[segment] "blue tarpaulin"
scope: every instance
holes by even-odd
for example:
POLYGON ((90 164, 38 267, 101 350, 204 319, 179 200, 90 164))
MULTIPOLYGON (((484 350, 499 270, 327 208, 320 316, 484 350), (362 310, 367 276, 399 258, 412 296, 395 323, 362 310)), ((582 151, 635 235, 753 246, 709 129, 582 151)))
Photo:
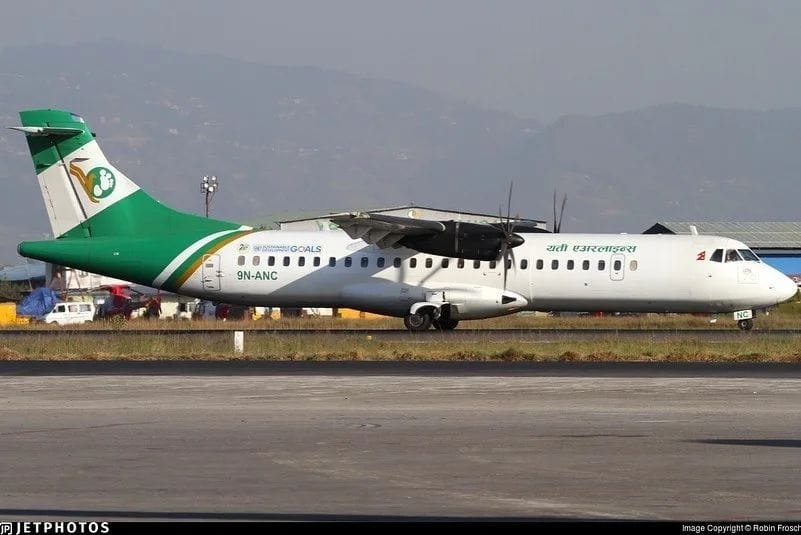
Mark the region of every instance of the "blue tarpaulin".
POLYGON ((61 301, 55 291, 49 288, 42 287, 36 289, 17 306, 17 314, 28 316, 40 316, 48 313, 54 308, 56 303, 61 301))

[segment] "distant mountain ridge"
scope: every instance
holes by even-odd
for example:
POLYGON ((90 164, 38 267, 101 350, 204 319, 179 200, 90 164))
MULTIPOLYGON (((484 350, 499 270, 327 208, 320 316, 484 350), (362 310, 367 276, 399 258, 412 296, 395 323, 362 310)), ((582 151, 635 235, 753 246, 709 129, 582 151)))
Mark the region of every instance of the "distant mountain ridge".
MULTIPOLYGON (((397 82, 364 78, 316 68, 267 66, 208 55, 192 55, 114 42, 67 46, 24 47, 0 50, 0 121, 5 125, 18 124, 18 110, 35 107, 65 107, 87 118, 109 158, 155 197, 177 208, 202 213, 203 205, 198 183, 205 173, 220 176, 221 188, 212 205, 213 216, 248 222, 274 212, 351 207, 355 209, 414 203, 481 212, 496 212, 514 179, 513 211, 523 216, 550 220, 553 189, 569 194, 564 231, 641 231, 658 219, 769 220, 796 218, 801 158, 801 108, 766 112, 721 109, 675 104, 594 117, 565 116, 550 126, 486 109, 397 82)), ((15 262, 15 243, 47 235, 49 226, 25 143, 18 133, 0 131, 0 178, 5 189, 0 197, 0 263, 15 262)))

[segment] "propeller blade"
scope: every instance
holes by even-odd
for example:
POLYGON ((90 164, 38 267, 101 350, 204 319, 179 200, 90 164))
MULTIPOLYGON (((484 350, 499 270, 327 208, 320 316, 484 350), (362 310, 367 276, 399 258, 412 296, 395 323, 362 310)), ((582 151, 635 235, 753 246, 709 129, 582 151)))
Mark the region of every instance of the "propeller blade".
POLYGON ((513 186, 513 181, 510 181, 510 185, 508 197, 506 227, 507 240, 510 233, 511 235, 511 220, 510 222, 511 215, 511 205, 513 186))
POLYGON ((503 264, 503 289, 505 292, 507 281, 507 261, 506 263, 507 258, 508 248, 505 240, 502 245, 501 250, 502 251, 500 260, 503 264))
POLYGON ((556 229, 557 233, 561 232, 562 222, 567 200, 567 195, 565 194, 562 201, 561 206, 561 210, 560 208, 558 223, 556 229))

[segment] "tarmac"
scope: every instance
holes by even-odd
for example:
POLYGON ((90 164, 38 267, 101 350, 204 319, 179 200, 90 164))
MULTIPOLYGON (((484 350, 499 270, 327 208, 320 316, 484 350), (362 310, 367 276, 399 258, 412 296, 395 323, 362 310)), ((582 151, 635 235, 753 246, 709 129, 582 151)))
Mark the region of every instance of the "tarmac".
POLYGON ((0 373, 0 520, 66 519, 381 520, 504 519, 527 520, 714 520, 801 519, 801 374, 797 365, 559 365, 527 366, 499 363, 421 363, 322 363, 247 363, 226 367, 226 363, 3 363, 0 373))

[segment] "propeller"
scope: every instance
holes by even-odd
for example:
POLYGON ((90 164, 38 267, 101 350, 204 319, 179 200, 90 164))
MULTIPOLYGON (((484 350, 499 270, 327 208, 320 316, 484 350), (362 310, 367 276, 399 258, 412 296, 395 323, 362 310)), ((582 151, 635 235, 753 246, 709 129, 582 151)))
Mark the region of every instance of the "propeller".
POLYGON ((567 200, 567 194, 564 194, 562 199, 561 206, 560 210, 557 218, 557 195, 556 190, 554 190, 553 197, 553 233, 560 233, 561 231, 562 222, 567 200))
POLYGON ((514 253, 513 248, 518 246, 524 243, 524 239, 520 236, 514 233, 514 226, 511 221, 511 205, 513 186, 513 181, 511 181, 509 191, 507 205, 507 212, 505 222, 502 213, 502 207, 499 207, 499 215, 501 222, 500 227, 504 234, 498 257, 503 263, 503 290, 506 291, 508 272, 508 262, 510 251, 512 260, 514 262, 514 253))

